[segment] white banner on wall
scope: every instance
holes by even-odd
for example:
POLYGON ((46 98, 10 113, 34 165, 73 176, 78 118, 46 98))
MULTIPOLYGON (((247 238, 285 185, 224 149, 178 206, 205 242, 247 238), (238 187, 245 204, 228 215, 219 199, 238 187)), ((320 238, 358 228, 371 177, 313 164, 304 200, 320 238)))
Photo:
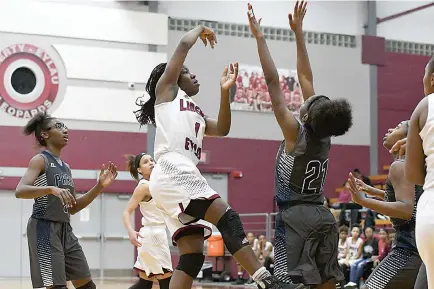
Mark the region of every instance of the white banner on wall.
MULTIPOLYGON (((231 92, 231 108, 234 110, 256 111, 265 112, 271 112, 272 110, 271 100, 261 67, 242 64, 239 64, 240 69, 235 88, 231 92)), ((278 69, 280 84, 287 107, 292 111, 298 115, 299 114, 299 110, 303 102, 303 98, 301 88, 298 81, 296 70, 282 69, 278 69)))

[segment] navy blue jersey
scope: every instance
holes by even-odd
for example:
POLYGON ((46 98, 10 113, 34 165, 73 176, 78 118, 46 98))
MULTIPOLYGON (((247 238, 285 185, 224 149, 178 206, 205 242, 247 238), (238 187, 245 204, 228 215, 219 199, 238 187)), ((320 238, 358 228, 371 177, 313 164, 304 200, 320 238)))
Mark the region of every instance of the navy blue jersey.
MULTIPOLYGON (((55 157, 48 151, 44 151, 40 153, 44 157, 45 163, 45 168, 43 173, 35 180, 34 185, 37 186, 52 186, 67 189, 71 192, 72 195, 75 195, 74 186, 70 169, 66 163, 55 157)), ((34 202, 32 217, 38 219, 42 219, 59 222, 69 222, 70 218, 70 215, 67 209, 62 204, 59 198, 53 195, 46 195, 35 199, 35 204, 34 202)))
MULTIPOLYGON (((394 246, 411 250, 417 253, 417 249, 415 237, 415 230, 416 216, 417 204, 419 199, 423 192, 423 187, 415 184, 415 197, 414 208, 412 216, 410 220, 406 220, 395 218, 391 218, 392 225, 396 231, 394 246)), ((395 192, 392 183, 387 178, 386 182, 385 201, 390 202, 396 202, 395 192)))
POLYGON ((324 185, 327 174, 331 141, 330 137, 320 139, 315 137, 309 129, 300 124, 299 134, 293 150, 289 152, 286 151, 286 142, 282 141, 277 154, 275 172, 275 183, 276 201, 279 206, 288 205, 299 203, 315 203, 322 204, 324 199, 323 194, 324 185))

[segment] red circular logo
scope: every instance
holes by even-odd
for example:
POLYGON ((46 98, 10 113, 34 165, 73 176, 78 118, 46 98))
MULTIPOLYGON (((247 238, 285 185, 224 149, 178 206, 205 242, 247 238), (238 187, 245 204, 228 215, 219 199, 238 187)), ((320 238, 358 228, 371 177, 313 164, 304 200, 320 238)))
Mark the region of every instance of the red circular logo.
POLYGON ((54 105, 60 93, 64 92, 63 82, 59 74, 59 70, 55 62, 45 50, 32 44, 15 44, 3 49, 0 53, 0 109, 10 115, 19 118, 30 118, 39 112, 47 111, 54 105))

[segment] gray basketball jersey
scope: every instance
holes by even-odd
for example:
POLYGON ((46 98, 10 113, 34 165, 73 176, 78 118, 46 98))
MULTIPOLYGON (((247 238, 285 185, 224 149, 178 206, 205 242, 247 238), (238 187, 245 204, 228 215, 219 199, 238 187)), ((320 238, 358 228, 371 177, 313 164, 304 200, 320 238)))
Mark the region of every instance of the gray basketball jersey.
MULTIPOLYGON (((75 196, 75 191, 71 173, 69 166, 65 162, 58 160, 48 151, 44 151, 40 154, 44 157, 45 163, 45 171, 35 180, 34 185, 37 186, 52 186, 67 189, 75 196)), ((34 202, 32 217, 38 219, 42 219, 59 222, 70 222, 70 215, 67 208, 64 208, 59 198, 58 198, 53 195, 46 195, 35 199, 35 204, 34 202)))
POLYGON ((315 203, 322 204, 324 199, 323 194, 323 189, 328 169, 329 153, 331 145, 331 139, 328 137, 321 139, 316 138, 309 129, 300 124, 299 134, 293 150, 290 152, 286 152, 286 142, 282 141, 277 154, 275 170, 275 185, 276 201, 279 206, 283 206, 300 203, 315 203))

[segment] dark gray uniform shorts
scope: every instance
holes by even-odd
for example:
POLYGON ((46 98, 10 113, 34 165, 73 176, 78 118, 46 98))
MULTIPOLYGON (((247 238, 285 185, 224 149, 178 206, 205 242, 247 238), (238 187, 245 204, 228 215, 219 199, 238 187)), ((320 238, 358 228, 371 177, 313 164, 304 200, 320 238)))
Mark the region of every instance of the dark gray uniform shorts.
POLYGON ((415 284, 422 262, 420 256, 416 253, 400 248, 394 248, 373 271, 366 282, 366 287, 369 289, 411 289, 416 288, 415 284))
POLYGON ((33 288, 38 288, 59 285, 66 285, 66 281, 90 278, 91 274, 85 256, 76 236, 73 233, 70 223, 56 222, 38 219, 30 218, 27 227, 28 244, 29 248, 31 277, 33 288))
POLYGON ((302 283, 306 285, 319 285, 331 280, 340 283, 344 281, 344 276, 338 263, 338 252, 339 230, 334 217, 330 211, 322 205, 310 204, 299 204, 284 209, 281 214, 285 229, 285 234, 288 274, 293 281, 297 283, 302 283))

